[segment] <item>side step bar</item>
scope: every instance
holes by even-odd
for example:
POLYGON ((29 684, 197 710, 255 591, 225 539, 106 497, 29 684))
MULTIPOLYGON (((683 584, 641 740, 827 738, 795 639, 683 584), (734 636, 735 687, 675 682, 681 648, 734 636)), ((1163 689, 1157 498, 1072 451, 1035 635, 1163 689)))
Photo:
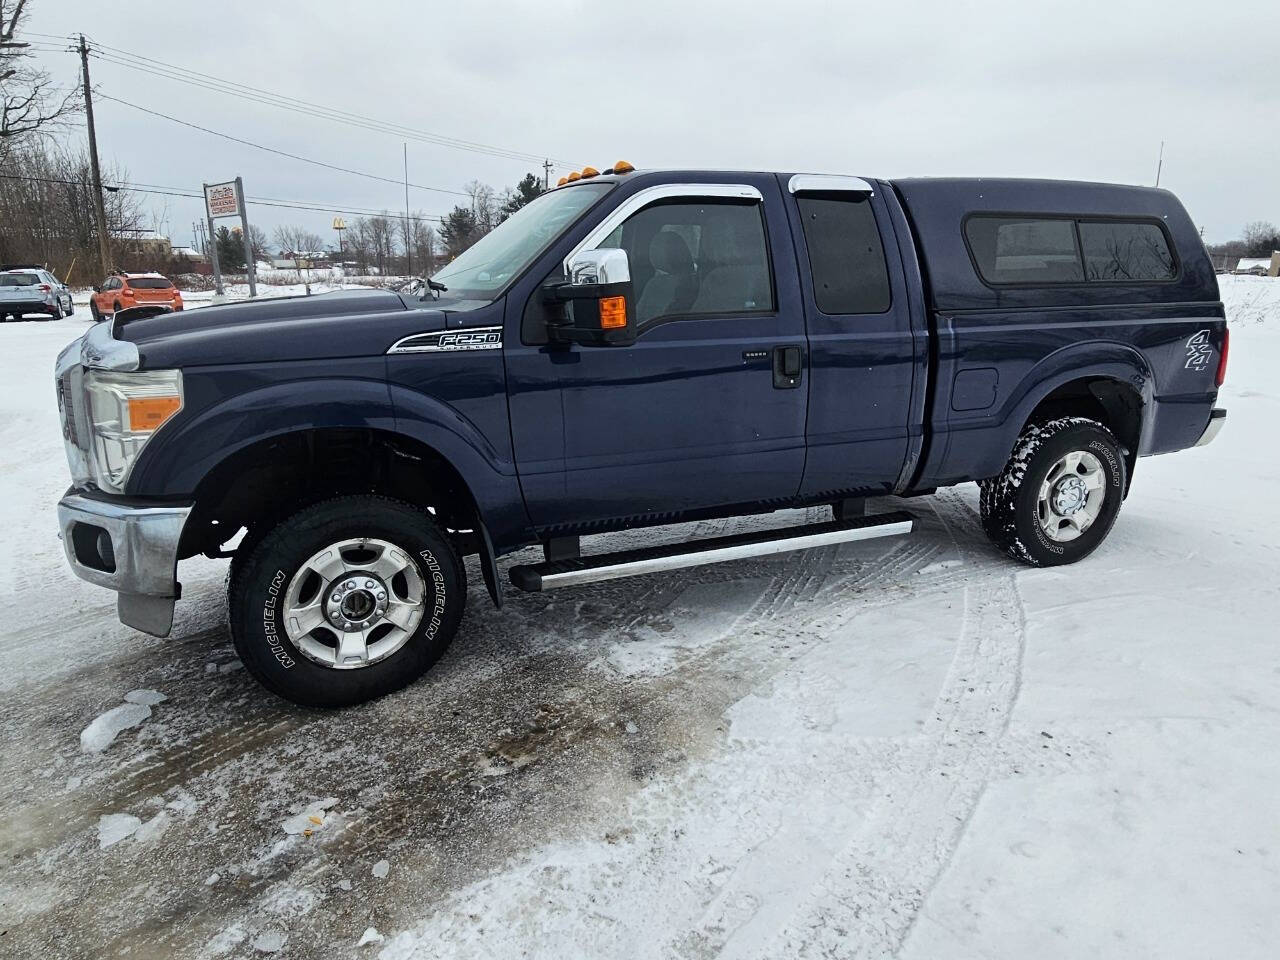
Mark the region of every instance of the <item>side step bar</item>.
POLYGON ((833 544, 908 534, 913 528, 913 518, 909 513, 898 511, 889 513, 782 529, 766 530, 689 542, 677 543, 586 557, 515 566, 509 570, 510 581, 521 590, 535 592, 561 587, 760 556, 776 554, 833 544))

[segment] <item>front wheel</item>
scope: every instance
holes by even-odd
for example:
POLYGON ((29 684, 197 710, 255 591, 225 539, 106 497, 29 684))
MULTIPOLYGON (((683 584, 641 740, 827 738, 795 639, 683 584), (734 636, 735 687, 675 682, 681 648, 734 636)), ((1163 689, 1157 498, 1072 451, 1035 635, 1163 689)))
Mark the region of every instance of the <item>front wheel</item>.
POLYGON ((343 707, 374 699, 403 687, 420 677, 441 657, 459 627, 466 598, 465 571, 452 545, 425 513, 406 504, 374 496, 336 498, 308 508, 281 522, 253 546, 247 557, 234 559, 230 578, 229 617, 234 645, 246 668, 273 693, 304 706, 343 707))
POLYGON ((1126 465, 1120 446, 1109 430, 1098 422, 1084 418, 1065 417, 1024 429, 1002 474, 980 483, 982 527, 990 539, 1013 557, 1036 567, 1073 563, 1091 553, 1104 540, 1118 516, 1126 481, 1126 465))

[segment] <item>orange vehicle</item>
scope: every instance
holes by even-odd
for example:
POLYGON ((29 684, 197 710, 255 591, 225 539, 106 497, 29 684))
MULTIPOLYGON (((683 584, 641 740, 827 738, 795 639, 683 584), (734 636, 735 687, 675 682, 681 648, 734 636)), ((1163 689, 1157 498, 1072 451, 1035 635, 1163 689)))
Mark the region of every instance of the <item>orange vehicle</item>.
POLYGON ((101 285, 94 285, 89 307, 95 321, 114 316, 117 311, 141 305, 159 305, 168 306, 175 311, 184 309, 181 294, 171 281, 158 273, 122 273, 111 274, 101 285))

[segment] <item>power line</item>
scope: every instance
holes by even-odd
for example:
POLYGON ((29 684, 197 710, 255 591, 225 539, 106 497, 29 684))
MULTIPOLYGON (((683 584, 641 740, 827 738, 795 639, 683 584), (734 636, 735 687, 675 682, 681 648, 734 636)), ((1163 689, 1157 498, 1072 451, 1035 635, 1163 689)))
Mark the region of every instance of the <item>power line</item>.
MULTIPOLYGON (((404 181, 343 167, 284 151, 202 126, 133 103, 119 98, 99 93, 100 98, 121 104, 144 113, 161 118, 180 125, 234 142, 270 153, 332 170, 400 186, 404 181)), ((469 197, 468 192, 411 183, 410 186, 418 189, 469 197)))
MULTIPOLYGON (((501 147, 425 131, 324 105, 205 73, 96 41, 97 56, 116 64, 218 92, 241 97, 249 96, 263 100, 270 105, 336 122, 382 132, 398 137, 412 139, 476 153, 485 153, 507 159, 541 163, 544 155, 501 147)), ((558 165, 568 167, 574 165, 564 161, 556 161, 558 165)))
MULTIPOLYGON (((244 202, 255 205, 323 212, 340 213, 358 216, 392 216, 389 211, 370 208, 356 208, 348 206, 334 206, 272 198, 246 197, 244 202)), ((204 200, 200 193, 162 186, 121 181, 114 183, 104 183, 104 188, 113 191, 122 189, 140 193, 204 200)), ((74 186, 79 186, 89 190, 89 185, 83 181, 8 174, 0 174, 0 179, 74 186)), ((413 215, 408 218, 417 221, 430 221, 441 222, 446 218, 442 215, 413 215)), ((396 214, 397 219, 404 215, 396 214)))

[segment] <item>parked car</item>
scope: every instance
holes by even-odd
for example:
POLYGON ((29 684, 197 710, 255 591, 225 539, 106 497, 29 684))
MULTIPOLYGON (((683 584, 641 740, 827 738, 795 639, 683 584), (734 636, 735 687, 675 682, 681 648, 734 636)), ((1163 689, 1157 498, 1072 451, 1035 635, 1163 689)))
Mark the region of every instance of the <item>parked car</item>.
POLYGON ((910 532, 914 519, 898 506, 867 514, 865 497, 922 497, 943 486, 980 481, 982 529, 999 548, 1028 565, 1070 564, 1091 554, 1112 529, 1141 457, 1208 443, 1225 421, 1216 401, 1225 373, 1229 338, 1214 271, 1191 218, 1167 190, 1072 182, 954 179, 892 181, 798 174, 636 171, 622 165, 601 175, 591 170, 536 199, 445 267, 415 296, 372 290, 217 306, 189 314, 99 325, 59 357, 55 373, 73 485, 58 507, 67 558, 78 576, 118 591, 121 621, 162 637, 171 630, 180 558, 230 555, 229 620, 234 645, 248 670, 271 691, 303 705, 346 706, 398 689, 430 669, 458 630, 467 594, 463 558, 474 554, 492 600, 502 606, 496 558, 541 543, 545 560, 509 567, 513 586, 532 591, 910 532), (830 522, 582 557, 581 535, 830 503, 830 522))
POLYGON ((157 273, 117 273, 106 278, 101 285, 95 286, 90 302, 90 311, 96 321, 111 317, 121 310, 144 305, 165 305, 175 311, 183 310, 183 303, 180 292, 170 280, 157 273))
POLYGON ((49 319, 60 319, 74 314, 74 304, 70 290, 45 268, 33 265, 12 265, 0 267, 0 322, 10 318, 19 319, 26 314, 37 313, 47 315, 49 319))

